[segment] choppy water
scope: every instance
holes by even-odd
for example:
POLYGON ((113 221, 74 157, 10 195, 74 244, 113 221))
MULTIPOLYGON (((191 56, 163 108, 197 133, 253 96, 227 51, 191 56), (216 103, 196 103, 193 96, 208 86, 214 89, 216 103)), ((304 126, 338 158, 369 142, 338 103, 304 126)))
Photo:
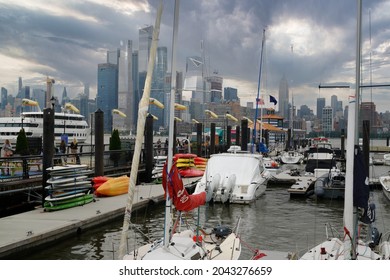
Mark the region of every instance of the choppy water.
MULTIPOLYGON (((228 225, 234 227, 238 218, 241 217, 240 232, 243 245, 242 259, 249 259, 252 255, 252 249, 272 250, 290 252, 302 252, 324 240, 325 240, 325 224, 329 223, 342 234, 343 202, 330 200, 318 201, 314 198, 290 198, 286 186, 267 187, 266 193, 253 203, 249 205, 223 205, 219 204, 209 205, 200 208, 199 217, 201 224, 206 228, 211 228, 220 224, 228 225)), ((95 229, 87 231, 80 235, 61 242, 57 245, 24 257, 26 259, 38 259, 42 260, 61 259, 95 260, 100 259, 111 260, 117 258, 117 253, 120 241, 121 229, 123 222, 122 218, 95 229)), ((162 236, 164 220, 164 204, 150 206, 146 209, 138 211, 132 215, 132 222, 136 227, 153 240, 162 236)), ((382 233, 390 230, 390 203, 384 196, 381 190, 373 190, 370 197, 376 203, 377 218, 376 225, 382 233)), ((127 246, 131 249, 141 242, 146 240, 145 236, 131 232, 127 246)), ((377 166, 374 172, 379 175, 387 173, 390 167, 386 166, 377 166)))

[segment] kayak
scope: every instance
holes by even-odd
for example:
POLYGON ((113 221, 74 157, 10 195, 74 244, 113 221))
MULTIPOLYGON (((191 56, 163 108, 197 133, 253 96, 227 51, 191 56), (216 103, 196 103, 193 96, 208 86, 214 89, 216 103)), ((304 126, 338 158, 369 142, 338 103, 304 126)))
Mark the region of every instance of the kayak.
POLYGON ((98 196, 114 196, 124 194, 128 192, 129 178, 130 177, 125 176, 121 176, 119 177, 113 178, 108 180, 102 184, 96 189, 95 194, 98 196))
POLYGON ((46 201, 44 204, 44 210, 47 211, 53 211, 65 209, 84 205, 93 201, 94 201, 94 197, 93 194, 85 194, 87 195, 79 196, 75 196, 74 198, 65 200, 60 200, 60 202, 50 201, 46 201))

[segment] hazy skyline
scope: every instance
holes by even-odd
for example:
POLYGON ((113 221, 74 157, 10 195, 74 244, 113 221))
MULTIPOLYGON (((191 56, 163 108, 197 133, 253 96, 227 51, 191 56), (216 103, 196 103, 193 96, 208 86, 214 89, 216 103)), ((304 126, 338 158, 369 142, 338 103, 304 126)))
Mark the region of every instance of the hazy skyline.
MULTIPOLYGON (((354 83, 355 74, 354 70, 356 35, 356 0, 331 1, 311 0, 277 0, 273 1, 259 0, 211 0, 191 1, 181 0, 180 7, 178 50, 178 70, 185 72, 185 61, 188 56, 201 55, 200 42, 204 42, 206 68, 210 74, 216 70, 224 79, 223 87, 235 87, 244 106, 249 101, 256 101, 262 34, 262 30, 266 28, 266 45, 261 85, 262 91, 277 97, 280 80, 284 74, 289 82, 290 97, 294 95, 294 105, 299 107, 304 104, 315 110, 317 97, 326 97, 326 105, 330 105, 330 96, 335 94, 346 105, 347 96, 354 90, 338 89, 318 89, 319 84, 345 84, 354 83)), ((10 94, 16 94, 18 77, 22 77, 25 86, 44 88, 47 75, 56 80, 55 96, 60 96, 65 85, 71 98, 83 91, 83 83, 90 84, 90 97, 96 97, 97 65, 106 61, 106 50, 114 50, 128 39, 133 41, 134 50, 138 50, 138 29, 146 25, 154 25, 158 1, 134 0, 126 1, 114 0, 56 1, 0 0, 0 85, 8 89, 10 94)), ((372 76, 372 84, 389 83, 390 25, 390 1, 363 0, 362 47, 363 69, 362 83, 369 84, 372 76)), ((160 46, 167 46, 169 58, 171 49, 174 0, 165 1, 160 34, 160 46)), ((388 110, 388 89, 364 89, 362 100, 375 102, 379 113, 388 110)))

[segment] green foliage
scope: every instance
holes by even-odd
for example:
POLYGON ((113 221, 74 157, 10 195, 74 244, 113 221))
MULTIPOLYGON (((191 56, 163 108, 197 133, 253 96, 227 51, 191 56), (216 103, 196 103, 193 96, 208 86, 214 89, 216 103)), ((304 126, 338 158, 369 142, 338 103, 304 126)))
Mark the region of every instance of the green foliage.
POLYGON ((114 129, 110 138, 109 146, 109 150, 114 152, 111 152, 110 154, 110 158, 113 162, 114 160, 114 166, 118 166, 118 162, 121 154, 120 149, 121 151, 121 142, 119 134, 119 131, 116 129, 114 129), (115 152, 116 151, 118 152, 115 152))
POLYGON ((23 156, 26 155, 30 155, 28 141, 24 129, 21 129, 18 135, 16 143, 15 153, 23 156))
POLYGON ((121 150, 121 142, 119 134, 119 131, 116 129, 114 129, 110 138, 109 148, 110 152, 112 150, 121 150))

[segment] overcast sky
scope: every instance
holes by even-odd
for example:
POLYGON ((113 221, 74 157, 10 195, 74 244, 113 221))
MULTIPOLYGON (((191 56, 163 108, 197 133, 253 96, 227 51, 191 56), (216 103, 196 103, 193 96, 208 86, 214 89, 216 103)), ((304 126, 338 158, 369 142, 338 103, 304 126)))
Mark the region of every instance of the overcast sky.
MULTIPOLYGON (((217 71, 224 79, 223 87, 236 87, 244 106, 248 100, 254 102, 257 94, 261 45, 264 27, 266 32, 261 88, 262 94, 270 94, 278 98, 279 83, 284 74, 289 83, 290 95, 294 95, 294 105, 298 107, 305 103, 316 112, 316 97, 326 97, 326 105, 330 105, 330 96, 336 94, 345 107, 347 98, 353 91, 345 89, 318 89, 318 85, 341 85, 354 83, 355 71, 356 19, 356 0, 195 0, 182 0, 180 5, 178 49, 178 70, 185 71, 185 60, 186 56, 201 55, 200 43, 203 39, 207 69, 210 73, 217 71)), ((0 0, 0 85, 8 89, 10 94, 16 94, 18 77, 23 77, 23 84, 33 87, 45 88, 46 75, 56 80, 55 95, 60 96, 65 85, 71 98, 83 90, 83 83, 89 83, 91 96, 96 96, 97 64, 105 62, 107 50, 114 50, 128 39, 132 40, 134 50, 138 49, 138 29, 147 25, 154 25, 159 0, 56 0, 0 0)), ((363 0, 362 40, 363 73, 362 82, 368 84, 390 83, 390 1, 372 0, 363 0)), ((170 58, 171 50, 174 0, 165 1, 160 34, 159 46, 167 46, 170 58)), ((383 88, 364 89, 362 100, 375 102, 379 113, 389 109, 389 90, 383 88)))

